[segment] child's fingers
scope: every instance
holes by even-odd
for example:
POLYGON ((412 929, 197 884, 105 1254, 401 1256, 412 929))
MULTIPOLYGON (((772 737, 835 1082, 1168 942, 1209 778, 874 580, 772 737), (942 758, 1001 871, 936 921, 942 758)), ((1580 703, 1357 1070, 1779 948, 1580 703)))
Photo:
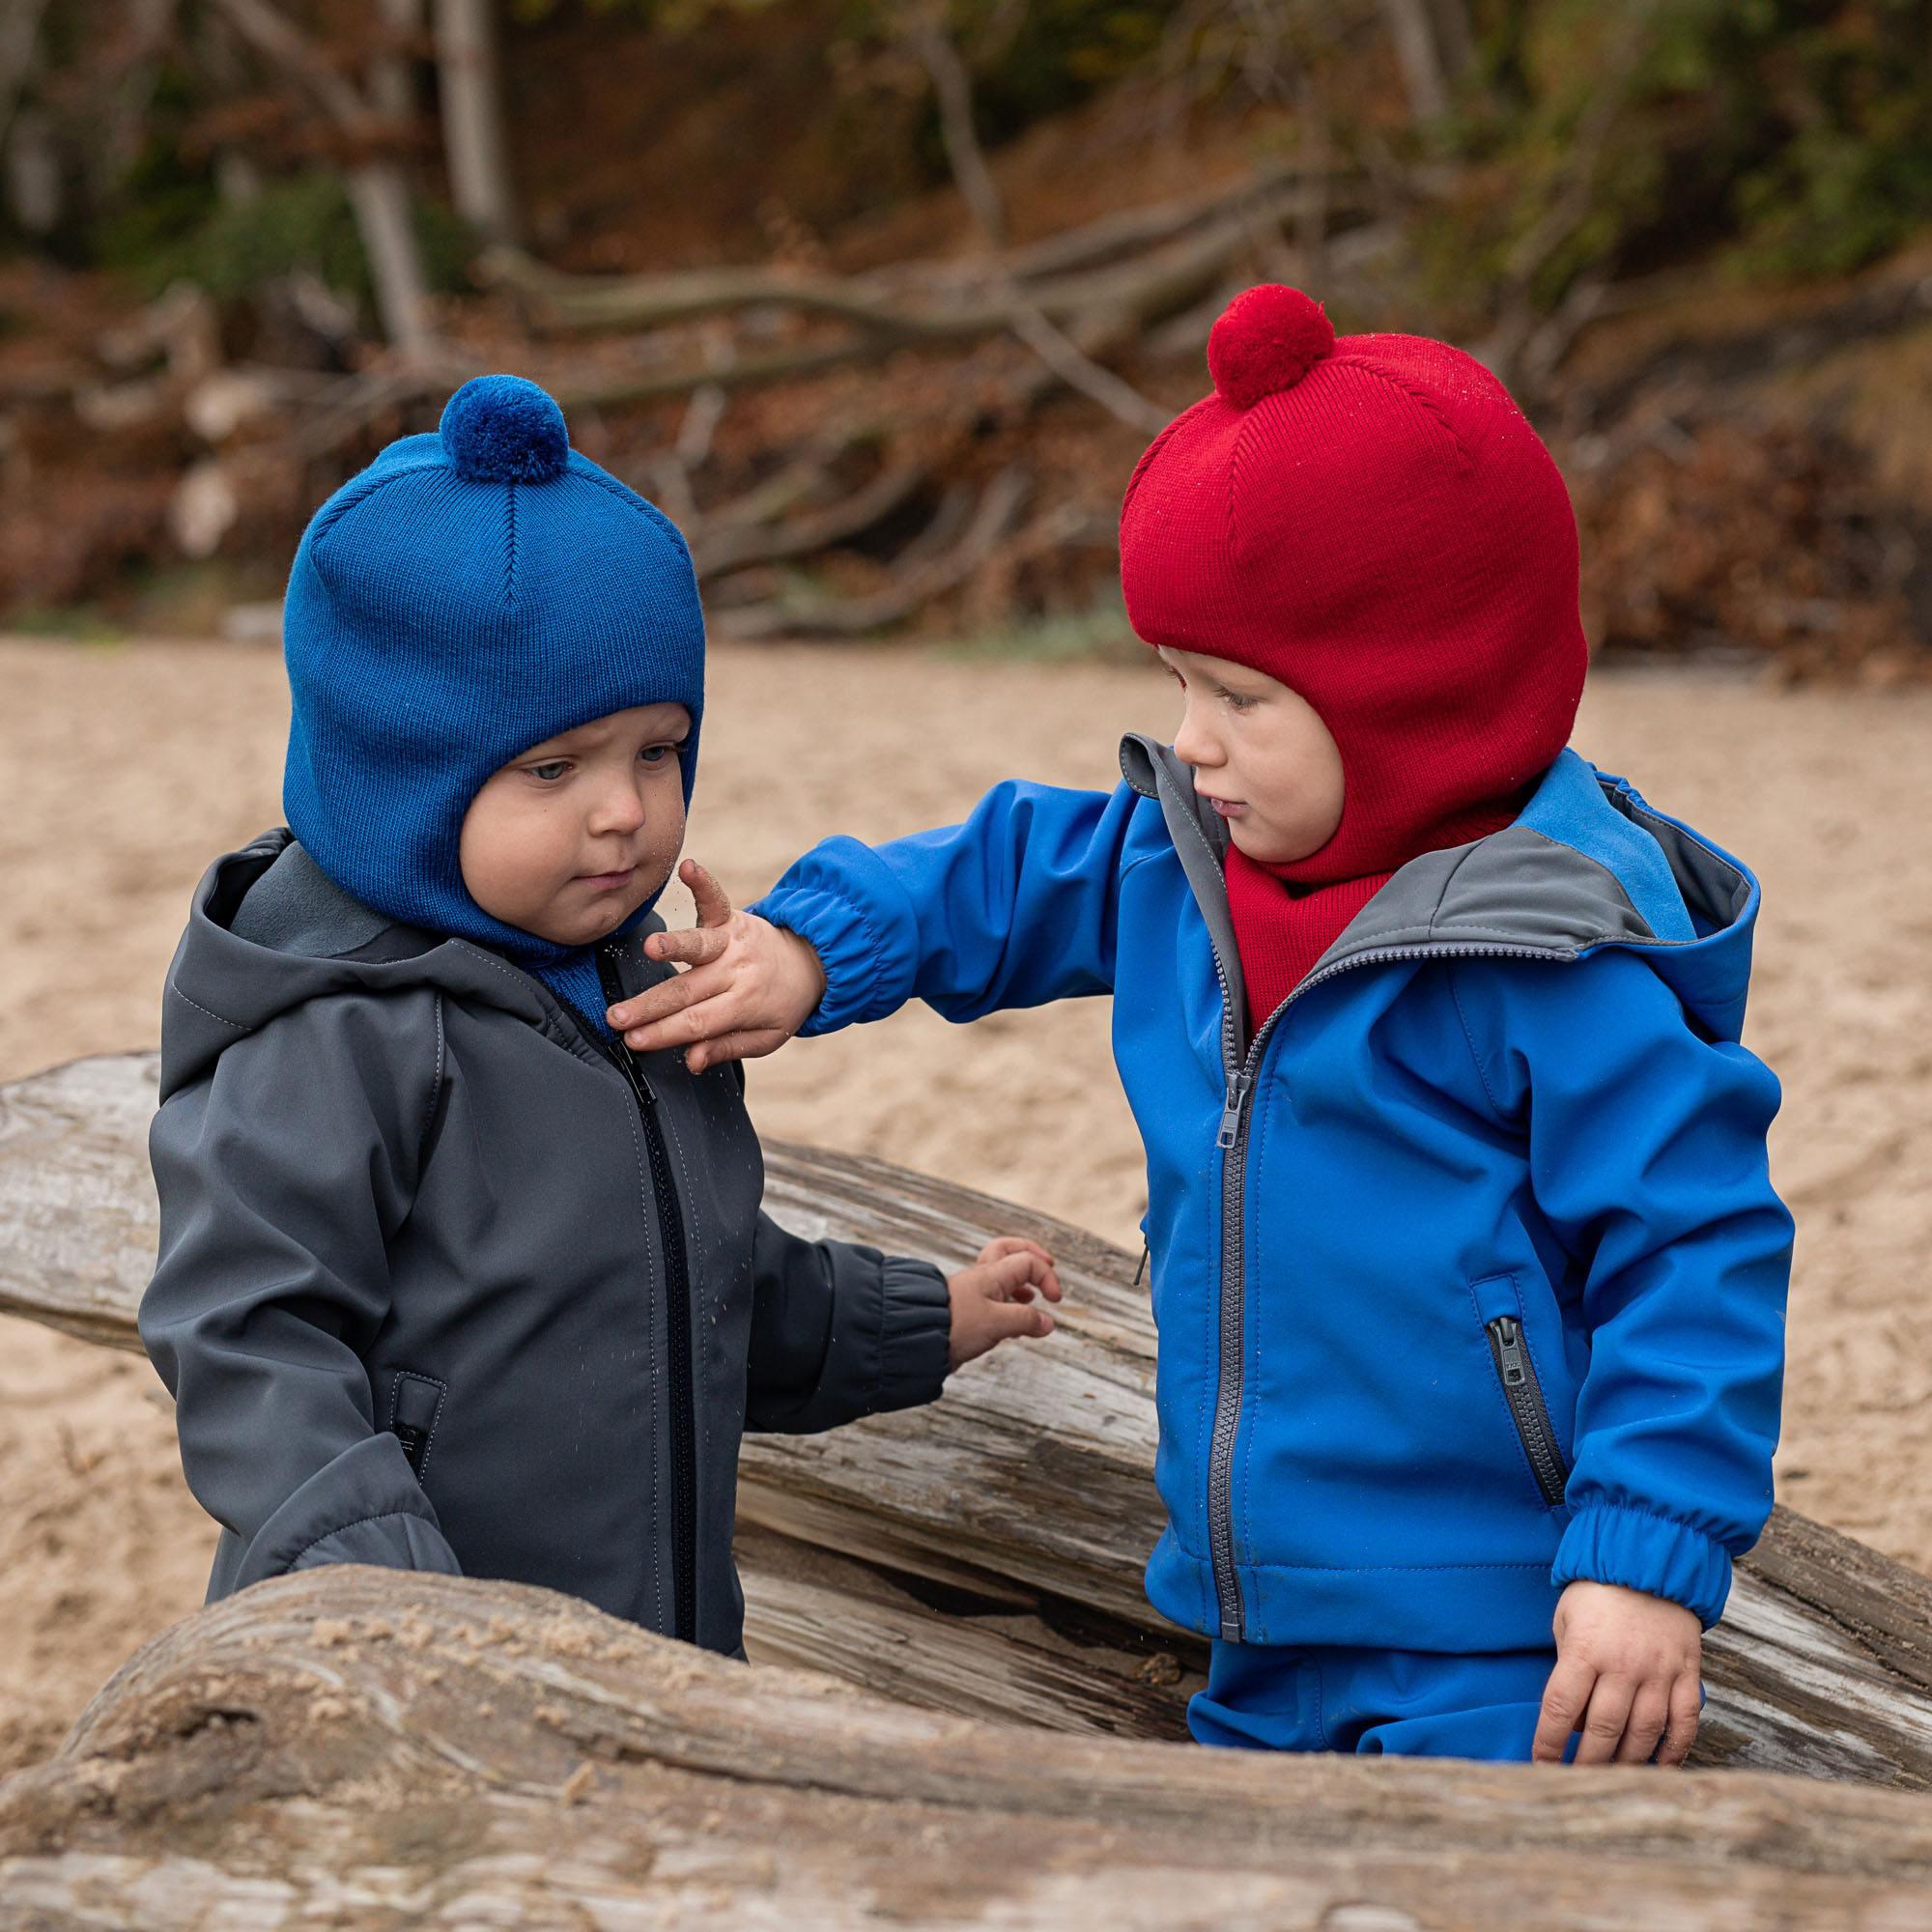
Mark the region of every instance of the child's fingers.
POLYGON ((780 1029, 729 1031, 688 1049, 685 1056, 687 1067, 695 1073, 726 1062, 767 1056, 785 1043, 791 1036, 780 1029))
POLYGON ((1577 1661, 1559 1659, 1547 1684, 1532 1745, 1532 1759, 1538 1762, 1561 1763, 1569 1740, 1588 1703, 1596 1678, 1594 1670, 1577 1661))
POLYGON ((1637 1687, 1632 1702, 1628 1722, 1615 1755, 1615 1762, 1627 1764, 1648 1764, 1656 1748, 1669 1719, 1669 1683, 1662 1680, 1647 1680, 1637 1687))
POLYGON ((1572 1762, 1580 1766, 1611 1763, 1628 1727, 1636 1688, 1630 1679, 1605 1675, 1598 1677, 1582 1725, 1582 1737, 1572 1762))
POLYGON ((670 961, 688 966, 696 966, 711 963, 726 951, 730 942, 730 933, 714 925, 663 931, 649 935, 642 946, 647 956, 658 961, 670 961))
POLYGON ((990 1304, 987 1311, 987 1323, 995 1342, 1021 1337, 1043 1337, 1052 1333, 1055 1325, 1053 1316, 1043 1308, 1023 1306, 1012 1303, 990 1304))
POLYGON ((694 1043, 712 1040, 733 1030, 733 1015, 726 1002, 722 998, 699 1003, 664 1020, 626 1030, 622 1037, 635 1051, 649 1052, 678 1048, 689 1049, 694 1043))
POLYGON ((687 858, 680 867, 680 876, 694 894, 698 927, 710 927, 720 925, 729 919, 732 909, 730 900, 717 881, 699 862, 687 858))
MULTIPOLYGON (((605 1010, 605 1017, 619 1032, 628 1032, 632 1026, 660 1026, 668 1019, 708 999, 722 999, 733 988, 729 973, 715 966, 694 966, 690 972, 681 972, 675 980, 667 980, 644 993, 637 993, 605 1010)), ((694 1034, 686 1034, 686 1039, 694 1039, 694 1034)))
POLYGON ((1038 1280, 1044 1265, 1035 1252, 1023 1251, 1006 1255, 991 1263, 980 1264, 988 1270, 988 1279, 992 1292, 1004 1298, 1015 1298, 1024 1288, 1030 1300, 1032 1284, 1038 1280))
POLYGON ((1051 1253, 1039 1243, 1028 1237, 1011 1236, 996 1237, 982 1248, 980 1257, 981 1264, 1001 1259, 1009 1254, 1026 1253, 1037 1258, 1038 1267, 1029 1275, 1029 1280, 1037 1284, 1048 1299, 1056 1301, 1062 1299, 1062 1292, 1051 1253))
POLYGON ((1694 1674, 1677 1680, 1670 1689, 1667 1726, 1656 1755, 1658 1765, 1668 1767, 1683 1764, 1695 1739, 1701 1715, 1701 1684, 1694 1674))

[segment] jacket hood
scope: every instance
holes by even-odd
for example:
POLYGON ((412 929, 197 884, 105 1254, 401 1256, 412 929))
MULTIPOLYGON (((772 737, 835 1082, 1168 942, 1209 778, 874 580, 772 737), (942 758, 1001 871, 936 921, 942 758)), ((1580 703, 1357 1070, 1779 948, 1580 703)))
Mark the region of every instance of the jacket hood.
MULTIPOLYGON (((1320 958, 1302 986, 1371 955, 1460 956, 1484 953, 1576 959, 1605 944, 1637 948, 1701 1028, 1714 1039, 1740 1039, 1760 890, 1748 867, 1690 827, 1649 806, 1628 780, 1602 771, 1568 748, 1550 765, 1514 824, 1471 842, 1424 853, 1398 869, 1320 958)), ((1199 804, 1189 768, 1166 746, 1136 732, 1122 740, 1122 770, 1133 789, 1158 801, 1231 984, 1231 1005, 1239 1009, 1239 969, 1221 874, 1229 837, 1225 823, 1199 804)))
MULTIPOLYGON (((360 903, 335 886, 284 826, 213 862, 195 890, 187 924, 167 977, 162 1027, 160 1098, 206 1073, 225 1047, 309 999, 353 992, 389 994, 423 987, 512 1013, 582 1059, 600 1059, 559 1002, 528 974, 476 944, 401 924, 360 903)), ((662 928, 663 920, 653 913, 637 933, 662 928)))

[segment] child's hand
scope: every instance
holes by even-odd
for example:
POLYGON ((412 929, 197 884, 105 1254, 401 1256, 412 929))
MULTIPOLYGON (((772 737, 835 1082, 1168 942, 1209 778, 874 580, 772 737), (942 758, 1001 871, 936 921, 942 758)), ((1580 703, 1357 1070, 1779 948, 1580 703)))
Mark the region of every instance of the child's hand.
POLYGON ((1559 1658, 1547 1686, 1531 1752, 1537 1762, 1559 1762, 1571 1732, 1583 1731, 1573 1762, 1639 1764, 1681 1765, 1699 1728, 1701 1629, 1697 1616, 1678 1604, 1630 1588, 1577 1579, 1564 1589, 1552 1623, 1559 1658))
POLYGON ((696 925, 689 930, 650 935, 643 949, 650 958, 683 963, 686 972, 607 1010, 607 1019, 634 1050, 646 1051, 682 1047, 691 1072, 721 1062, 770 1054, 791 1037, 815 1009, 824 992, 825 975, 814 951, 805 940, 753 915, 733 909, 724 892, 702 866, 687 858, 678 870, 696 901, 696 925))
POLYGON ((1050 1253, 1035 1241, 1009 1236, 995 1238, 981 1250, 977 1264, 949 1277, 952 1312, 949 1368, 955 1369, 1011 1337, 1049 1335, 1056 1324, 1045 1307, 1032 1307, 1037 1289, 1049 1301, 1060 1301, 1062 1293, 1050 1253))

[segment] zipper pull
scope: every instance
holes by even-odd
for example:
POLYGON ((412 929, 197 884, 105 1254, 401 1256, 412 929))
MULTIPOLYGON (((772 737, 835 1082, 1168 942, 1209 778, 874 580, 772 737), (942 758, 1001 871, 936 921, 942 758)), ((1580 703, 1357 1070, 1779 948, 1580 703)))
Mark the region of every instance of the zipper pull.
POLYGON ((1146 1273, 1150 1258, 1150 1250, 1145 1242, 1144 1244, 1142 1261, 1137 1268, 1133 1283, 1134 1288, 1138 1289, 1146 1273))
POLYGON ((1526 1365, 1520 1343, 1520 1324, 1514 1317, 1503 1316, 1493 1320, 1488 1324, 1496 1344, 1499 1367, 1506 1384, 1513 1387, 1522 1383, 1526 1375, 1526 1365))
POLYGON ((1233 1148, 1237 1137, 1240 1115, 1248 1094, 1254 1084, 1254 1076, 1243 1067, 1229 1076, 1224 1110, 1217 1138, 1217 1147, 1225 1151, 1233 1148))

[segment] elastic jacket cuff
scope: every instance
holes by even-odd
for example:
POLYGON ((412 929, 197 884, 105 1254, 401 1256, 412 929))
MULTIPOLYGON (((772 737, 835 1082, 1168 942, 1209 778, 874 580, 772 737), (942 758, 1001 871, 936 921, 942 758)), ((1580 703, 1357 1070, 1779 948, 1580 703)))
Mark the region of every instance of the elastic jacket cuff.
POLYGON ((878 1411, 910 1407, 933 1400, 940 1392, 950 1368, 951 1302, 947 1277, 934 1264, 910 1258, 885 1257, 882 1266, 882 1316, 878 1411))
POLYGON ((459 1562, 441 1531, 434 1508, 417 1482, 396 1435, 375 1432, 344 1452, 286 1499, 249 1542, 232 1584, 237 1589, 270 1576, 330 1563, 360 1563, 396 1569, 461 1574, 459 1562))
MULTIPOLYGON (((782 882, 745 909, 802 936, 816 952, 826 976, 826 987, 817 1007, 799 1030, 800 1037, 811 1037, 889 1015, 908 999, 915 968, 914 948, 903 935, 887 931, 875 908, 822 886, 782 882)), ((883 874, 881 891, 899 895, 898 884, 876 855, 854 839, 826 840, 846 866, 862 863, 883 874)), ((799 865, 810 866, 812 855, 799 865)))
POLYGON ((1550 1577, 1558 1588, 1578 1578, 1629 1587, 1680 1604, 1696 1614, 1706 1630, 1719 1622, 1728 1592, 1732 1564, 1728 1550, 1711 1537, 1689 1524, 1647 1511, 1608 1503, 1582 1507, 1571 1521, 1560 1544, 1550 1577))
POLYGON ((400 1511, 349 1524, 319 1539, 289 1565, 292 1571, 341 1563, 354 1563, 455 1576, 463 1574, 453 1551, 436 1523, 411 1512, 400 1511))

